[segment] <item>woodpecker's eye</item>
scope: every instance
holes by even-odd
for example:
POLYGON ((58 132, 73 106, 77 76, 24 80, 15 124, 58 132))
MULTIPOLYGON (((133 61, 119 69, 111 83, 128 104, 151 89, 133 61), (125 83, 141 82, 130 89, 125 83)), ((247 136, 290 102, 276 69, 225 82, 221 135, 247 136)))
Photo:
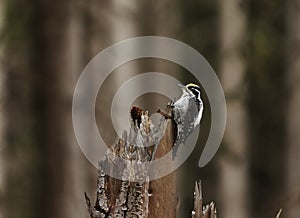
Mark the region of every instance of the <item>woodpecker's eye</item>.
POLYGON ((195 86, 191 86, 193 87, 188 87, 188 88, 196 97, 197 99, 199 97, 201 92, 200 93, 200 88, 195 86))

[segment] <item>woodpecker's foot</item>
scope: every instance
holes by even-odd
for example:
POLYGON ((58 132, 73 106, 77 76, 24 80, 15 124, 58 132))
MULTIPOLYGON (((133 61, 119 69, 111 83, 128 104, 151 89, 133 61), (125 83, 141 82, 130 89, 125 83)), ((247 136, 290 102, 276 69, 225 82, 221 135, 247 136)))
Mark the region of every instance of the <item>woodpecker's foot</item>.
POLYGON ((174 101, 168 102, 167 107, 170 108, 174 108, 174 106, 175 98, 174 101))
POLYGON ((158 109, 157 112, 158 113, 165 117, 167 119, 172 119, 172 116, 160 109, 158 109))

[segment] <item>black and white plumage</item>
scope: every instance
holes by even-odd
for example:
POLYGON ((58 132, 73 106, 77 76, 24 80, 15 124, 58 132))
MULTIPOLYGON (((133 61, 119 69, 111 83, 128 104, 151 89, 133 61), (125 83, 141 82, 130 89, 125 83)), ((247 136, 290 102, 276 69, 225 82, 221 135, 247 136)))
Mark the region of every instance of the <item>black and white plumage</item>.
POLYGON ((176 125, 176 131, 175 129, 176 139, 174 143, 173 157, 175 157, 177 150, 180 145, 185 143, 188 136, 192 133, 194 129, 200 122, 202 117, 203 109, 203 103, 200 96, 201 95, 201 91, 199 86, 191 83, 185 86, 178 84, 182 90, 182 94, 180 98, 172 104, 172 117, 176 125))

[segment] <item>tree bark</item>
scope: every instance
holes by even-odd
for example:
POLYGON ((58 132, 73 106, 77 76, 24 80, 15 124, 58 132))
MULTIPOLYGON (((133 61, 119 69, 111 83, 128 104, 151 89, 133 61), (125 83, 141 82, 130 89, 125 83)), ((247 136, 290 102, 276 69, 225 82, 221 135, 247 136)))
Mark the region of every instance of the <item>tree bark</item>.
MULTIPOLYGON (((149 218, 155 218, 160 217, 171 218, 176 217, 177 203, 176 182, 176 172, 172 172, 172 173, 159 179, 150 182, 150 194, 152 195, 149 200, 149 218)), ((170 119, 169 121, 167 129, 165 134, 157 150, 156 157, 161 157, 172 149, 173 145, 175 139, 173 129, 174 127, 170 119)))

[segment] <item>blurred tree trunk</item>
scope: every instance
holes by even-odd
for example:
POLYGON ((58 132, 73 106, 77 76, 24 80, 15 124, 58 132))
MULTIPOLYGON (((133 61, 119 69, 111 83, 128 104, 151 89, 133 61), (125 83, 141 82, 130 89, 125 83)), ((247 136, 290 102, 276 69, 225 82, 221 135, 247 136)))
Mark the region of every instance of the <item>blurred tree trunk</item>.
POLYGON ((247 97, 247 106, 249 117, 249 144, 247 152, 249 159, 249 173, 250 183, 249 192, 250 206, 249 210, 256 212, 251 214, 252 217, 269 217, 274 216, 282 206, 281 196, 284 194, 287 175, 286 142, 286 127, 285 125, 287 113, 286 109, 287 103, 287 94, 286 89, 285 59, 286 50, 285 45, 285 19, 286 15, 283 9, 285 1, 281 0, 268 1, 266 0, 254 0, 249 2, 249 31, 248 35, 249 43, 248 56, 247 60, 249 73, 247 75, 248 92, 247 97), (260 205, 256 202, 264 202, 260 205), (269 208, 267 213, 266 208, 269 208))
POLYGON ((31 107, 32 78, 30 75, 30 61, 31 55, 30 48, 31 44, 30 35, 32 27, 31 20, 32 16, 31 9, 31 5, 29 1, 10 0, 3 2, 4 7, 3 12, 4 19, 2 35, 2 42, 4 47, 2 63, 3 76, 4 102, 3 112, 6 120, 5 124, 5 128, 2 133, 5 153, 5 167, 6 175, 4 199, 3 205, 6 209, 6 213, 7 217, 40 217, 34 212, 38 207, 34 204, 38 203, 35 193, 39 192, 38 173, 39 164, 37 160, 38 154, 37 150, 38 148, 33 131, 33 126, 34 120, 31 107))
POLYGON ((69 188, 65 194, 66 201, 69 202, 67 207, 65 207, 66 213, 70 217, 86 217, 86 208, 83 202, 83 195, 84 191, 93 191, 94 180, 96 173, 94 166, 90 164, 82 152, 73 134, 72 122, 70 117, 71 111, 71 104, 75 82, 76 82, 88 60, 90 53, 89 48, 87 45, 90 39, 89 31, 86 30, 89 26, 87 23, 87 16, 91 14, 87 9, 90 2, 84 2, 80 0, 75 1, 72 1, 72 5, 69 5, 70 14, 69 21, 66 28, 67 28, 66 34, 67 42, 65 45, 66 52, 65 53, 67 60, 67 66, 66 79, 63 83, 64 89, 68 103, 67 104, 68 115, 66 117, 66 133, 69 141, 66 145, 69 158, 65 160, 66 162, 66 168, 65 177, 71 179, 72 183, 70 185, 68 180, 64 180, 64 185, 68 184, 69 188))
MULTIPOLYGON (((4 204, 4 200, 5 180, 6 172, 5 159, 5 155, 4 151, 5 147, 4 134, 5 123, 4 116, 4 98, 5 90, 3 86, 4 86, 4 77, 3 56, 3 46, 4 45, 0 44, 0 218, 4 217, 5 211, 4 204)), ((4 1, 0 0, 0 33, 2 32, 3 22, 3 13, 4 7, 3 2, 4 1)))
POLYGON ((140 9, 138 0, 124 1, 113 0, 111 4, 112 4, 112 10, 111 23, 112 24, 111 28, 112 37, 115 42, 116 42, 137 36, 138 30, 138 24, 140 21, 136 19, 136 15, 139 11, 140 9))
MULTIPOLYGON (((110 32, 113 43, 116 43, 123 40, 132 38, 138 36, 138 23, 141 21, 136 18, 137 13, 141 10, 139 0, 124 1, 112 0, 111 3, 111 12, 110 20, 111 28, 110 32)), ((137 61, 134 61, 127 63, 114 71, 116 72, 112 75, 112 81, 111 85, 117 90, 123 83, 134 75, 140 74, 137 61)), ((132 48, 137 50, 138 48, 132 48)))
MULTIPOLYGON (((4 77, 3 56, 3 46, 4 45, 0 44, 0 218, 4 217, 4 210, 5 210, 3 202, 4 202, 4 193, 5 183, 4 185, 6 171, 5 167, 4 140, 3 135, 4 137, 4 132, 3 132, 5 127, 4 114, 3 108, 4 98, 5 91, 3 86, 4 84, 4 77)), ((2 31, 3 23, 3 17, 4 19, 3 12, 4 8, 2 0, 0 0, 0 32, 2 31)))
POLYGON ((219 162, 221 174, 220 183, 220 191, 221 203, 219 208, 222 212, 222 217, 228 218, 233 217, 237 217, 242 218, 247 217, 247 191, 248 187, 247 166, 247 146, 248 137, 247 132, 248 120, 247 113, 245 109, 245 79, 246 67, 244 53, 246 37, 247 19, 246 20, 247 13, 245 5, 242 5, 239 0, 231 0, 227 1, 219 1, 220 13, 220 60, 221 64, 220 69, 220 75, 227 101, 227 126, 224 138, 224 143, 223 152, 219 162))
POLYGON ((288 163, 287 167, 288 171, 287 182, 288 191, 291 195, 290 201, 287 209, 288 217, 300 217, 300 173, 299 168, 300 146, 300 119, 299 115, 300 103, 300 88, 299 84, 300 78, 300 31, 299 27, 300 19, 300 2, 296 0, 287 0, 287 13, 286 11, 287 21, 287 84, 289 91, 288 106, 287 115, 288 113, 287 122, 287 127, 288 153, 287 155, 288 159, 288 163))
MULTIPOLYGON (((4 119, 3 102, 4 89, 3 88, 3 70, 0 62, 0 217, 4 217, 4 200, 5 180, 6 172, 5 159, 5 155, 4 151, 5 147, 4 148, 5 144, 3 137, 4 134, 3 133, 5 123, 4 119)), ((2 53, 0 50, 0 58, 2 57, 2 53)))
POLYGON ((74 199, 68 199, 73 185, 72 179, 68 178, 68 174, 70 158, 70 149, 71 101, 72 91, 69 84, 73 84, 70 68, 70 59, 68 51, 68 35, 70 19, 70 1, 38 1, 32 0, 33 8, 34 29, 31 36, 32 42, 32 71, 30 76, 33 78, 33 111, 35 119, 34 133, 39 147, 39 190, 36 197, 38 200, 36 207, 37 214, 43 214, 43 217, 55 217, 59 218, 68 217, 73 217, 71 212, 68 208, 74 199), (65 181, 69 180, 70 185, 65 181))

